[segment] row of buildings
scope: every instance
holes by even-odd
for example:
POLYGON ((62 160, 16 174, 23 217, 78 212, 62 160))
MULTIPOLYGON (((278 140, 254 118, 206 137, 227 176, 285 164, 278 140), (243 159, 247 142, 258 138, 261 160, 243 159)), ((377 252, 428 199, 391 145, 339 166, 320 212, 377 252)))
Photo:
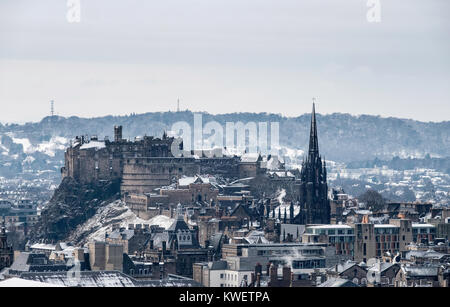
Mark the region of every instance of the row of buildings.
MULTIPOLYGON (((28 244, 26 251, 14 253, 14 260, 5 264, 1 275, 7 278, 21 278, 61 285, 134 286, 176 285, 218 287, 369 287, 438 286, 449 287, 449 210, 419 203, 388 203, 384 208, 374 211, 342 191, 328 188, 326 164, 319 153, 316 116, 313 106, 309 147, 301 170, 287 170, 273 157, 252 156, 198 157, 174 156, 170 151, 175 139, 164 134, 162 138, 145 137, 132 142, 122 138, 122 127, 116 127, 114 140, 80 137, 66 150, 63 177, 70 177, 82 184, 93 184, 100 180, 119 180, 121 200, 139 219, 148 220, 163 214, 173 220, 168 228, 147 224, 131 224, 125 227, 113 223, 102 241, 93 241, 84 246, 38 242, 28 244)), ((3 248, 11 255, 6 242, 3 248)))

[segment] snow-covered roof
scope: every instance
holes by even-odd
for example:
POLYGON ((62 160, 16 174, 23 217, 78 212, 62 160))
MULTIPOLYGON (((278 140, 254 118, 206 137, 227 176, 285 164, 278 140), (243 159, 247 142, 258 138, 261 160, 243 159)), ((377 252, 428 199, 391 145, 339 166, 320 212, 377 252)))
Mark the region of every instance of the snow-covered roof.
POLYGON ((59 285, 52 284, 36 281, 23 279, 15 277, 0 281, 0 287, 65 287, 61 285, 59 285))
POLYGON ((180 178, 178 182, 180 186, 187 186, 196 182, 196 181, 199 183, 206 183, 204 184, 210 183, 210 178, 201 176, 194 176, 190 177, 186 176, 184 176, 180 178))
POLYGON ((80 149, 86 149, 95 148, 97 150, 104 148, 106 148, 105 142, 101 141, 91 141, 88 143, 86 143, 81 146, 80 149))
POLYGON ((359 286, 349 280, 340 278, 329 278, 328 280, 318 286, 319 287, 357 287, 359 286))
POLYGON ((257 153, 248 153, 241 156, 241 162, 257 162, 259 157, 259 154, 257 153))
POLYGON ((374 227, 377 228, 398 228, 398 226, 390 224, 375 224, 374 227))
POLYGON ((292 172, 288 171, 270 171, 268 172, 270 175, 274 175, 274 174, 279 177, 295 177, 295 176, 292 172))
POLYGON ((415 228, 435 228, 435 226, 431 224, 426 224, 412 223, 412 227, 415 228))
POLYGON ((264 156, 263 159, 262 167, 264 167, 270 170, 276 170, 280 168, 281 164, 278 157, 279 156, 273 155, 269 157, 271 158, 269 159, 268 160, 268 156, 264 156))
POLYGON ((37 243, 30 246, 31 249, 48 250, 51 251, 51 250, 55 250, 56 246, 57 245, 51 244, 37 243))
POLYGON ((267 244, 271 242, 264 237, 264 231, 260 231, 254 230, 249 233, 245 239, 249 244, 267 244))
POLYGON ((50 286, 82 287, 195 287, 202 286, 190 278, 174 278, 170 277, 162 280, 137 280, 127 275, 117 271, 81 271, 78 277, 68 276, 67 272, 48 272, 44 273, 36 272, 24 273, 20 276, 24 279, 27 279, 31 281, 44 281, 53 285, 50 286))
POLYGON ((313 229, 352 229, 352 227, 348 225, 330 224, 326 225, 322 225, 312 226, 308 226, 308 228, 313 229))

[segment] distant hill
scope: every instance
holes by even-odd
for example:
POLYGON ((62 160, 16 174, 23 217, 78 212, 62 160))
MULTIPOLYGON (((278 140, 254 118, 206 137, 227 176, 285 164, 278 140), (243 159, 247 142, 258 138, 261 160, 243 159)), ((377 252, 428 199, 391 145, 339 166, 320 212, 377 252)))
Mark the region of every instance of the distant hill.
MULTIPOLYGON (((355 116, 348 114, 335 113, 328 115, 317 115, 320 152, 329 160, 344 162, 366 161, 376 159, 389 160, 395 157, 424 158, 428 153, 432 157, 450 157, 450 121, 435 123, 396 118, 365 115, 355 116)), ((132 114, 128 116, 107 116, 94 118, 64 117, 47 117, 36 123, 0 125, 0 172, 15 173, 20 172, 22 168, 37 169, 41 170, 50 165, 52 170, 57 170, 63 159, 62 152, 70 139, 83 134, 96 135, 100 138, 107 136, 113 138, 113 125, 122 125, 124 137, 129 138, 146 135, 161 135, 164 130, 170 130, 172 124, 178 121, 185 121, 193 125, 194 114, 188 110, 181 112, 159 112, 140 114, 132 114)), ((203 123, 214 120, 225 126, 225 122, 280 122, 280 145, 291 148, 305 150, 308 145, 310 122, 310 114, 305 114, 298 117, 284 117, 280 115, 263 113, 236 113, 217 115, 203 113, 203 123)))

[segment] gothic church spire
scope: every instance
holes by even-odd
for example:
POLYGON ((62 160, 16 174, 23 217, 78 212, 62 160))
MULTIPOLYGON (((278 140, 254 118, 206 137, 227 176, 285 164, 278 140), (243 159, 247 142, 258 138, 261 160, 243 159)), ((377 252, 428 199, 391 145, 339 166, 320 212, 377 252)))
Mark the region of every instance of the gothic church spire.
MULTIPOLYGON (((319 152, 318 143, 317 128, 315 110, 315 104, 313 101, 313 106, 311 118, 310 138, 309 143, 309 157, 311 157, 318 156, 319 152)), ((312 100, 315 101, 315 99, 312 100)))

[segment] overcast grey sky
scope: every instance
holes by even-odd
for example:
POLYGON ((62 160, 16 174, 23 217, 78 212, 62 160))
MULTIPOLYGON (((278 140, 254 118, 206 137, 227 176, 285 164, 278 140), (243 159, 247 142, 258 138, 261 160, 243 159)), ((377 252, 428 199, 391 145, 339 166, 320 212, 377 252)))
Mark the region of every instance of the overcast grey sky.
POLYGON ((401 117, 429 121, 450 120, 450 0, 381 0, 381 23, 367 22, 367 0, 135 0, 81 0, 81 23, 68 23, 67 16, 67 0, 0 0, 0 122, 37 121, 50 113, 50 100, 55 99, 55 109, 58 115, 92 117, 97 116, 175 110, 178 97, 182 109, 220 113, 244 111, 280 113, 289 116, 296 116, 311 111, 311 97, 317 96, 317 111, 322 114, 337 112, 401 117))

